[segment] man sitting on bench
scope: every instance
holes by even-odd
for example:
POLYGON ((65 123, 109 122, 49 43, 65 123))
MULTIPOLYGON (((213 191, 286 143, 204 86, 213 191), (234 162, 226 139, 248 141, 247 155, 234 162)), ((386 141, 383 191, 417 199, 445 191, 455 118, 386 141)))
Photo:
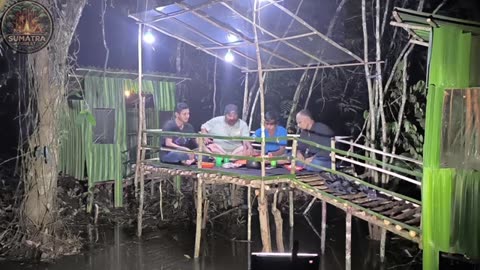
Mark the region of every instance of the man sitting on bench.
MULTIPOLYGON (((315 122, 311 114, 308 110, 302 110, 296 114, 297 127, 301 129, 300 137, 301 139, 310 141, 314 143, 329 147, 330 146, 331 137, 335 136, 331 128, 324 124, 319 122, 315 122)), ((297 157, 300 161, 298 165, 302 165, 306 162, 330 169, 331 163, 330 152, 304 143, 298 142, 297 157)), ((307 165, 306 169, 310 171, 324 171, 321 169, 312 167, 307 165)))
MULTIPOLYGON (((278 113, 274 111, 268 111, 265 115, 265 138, 287 137, 287 130, 282 126, 278 125, 278 121, 279 117, 278 113)), ((276 156, 280 156, 284 154, 287 144, 287 140, 281 140, 276 142, 266 142, 265 149, 266 155, 276 156)), ((261 138, 262 134, 261 135, 262 130, 260 128, 255 131, 254 137, 261 138)), ((261 150, 259 150, 254 154, 259 155, 261 150)))

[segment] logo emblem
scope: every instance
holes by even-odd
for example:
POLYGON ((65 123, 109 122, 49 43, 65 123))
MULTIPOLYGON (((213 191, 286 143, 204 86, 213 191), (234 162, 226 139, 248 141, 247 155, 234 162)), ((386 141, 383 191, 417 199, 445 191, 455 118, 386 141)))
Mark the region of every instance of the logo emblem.
POLYGON ((2 35, 6 44, 14 50, 21 53, 32 53, 37 52, 44 48, 47 45, 51 38, 53 33, 53 20, 49 11, 42 4, 32 1, 22 1, 14 4, 8 8, 5 12, 1 22, 1 27, 2 35))

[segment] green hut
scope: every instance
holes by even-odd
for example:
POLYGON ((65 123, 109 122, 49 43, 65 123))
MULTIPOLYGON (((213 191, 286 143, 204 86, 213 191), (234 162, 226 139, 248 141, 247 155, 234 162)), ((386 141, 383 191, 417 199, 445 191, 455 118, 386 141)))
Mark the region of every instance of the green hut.
MULTIPOLYGON (((89 192, 96 183, 114 181, 115 191, 114 201, 116 207, 122 206, 122 180, 132 174, 130 166, 136 162, 138 119, 138 73, 121 70, 106 70, 87 68, 79 68, 69 79, 68 107, 64 116, 64 134, 62 135, 60 152, 61 170, 63 174, 79 179, 88 180, 89 192)), ((142 96, 145 97, 147 129, 159 129, 165 121, 171 118, 176 102, 175 94, 176 84, 187 79, 167 74, 144 74, 142 83, 143 91, 142 96)), ((158 145, 158 138, 149 137, 150 145, 158 145)))
POLYGON ((475 260, 480 260, 480 116, 480 55, 480 23, 462 20, 431 14, 402 9, 395 9, 394 16, 399 26, 404 27, 419 44, 425 44, 429 47, 428 89, 424 152, 424 167, 422 187, 422 213, 423 269, 439 269, 439 252, 462 254, 475 260))

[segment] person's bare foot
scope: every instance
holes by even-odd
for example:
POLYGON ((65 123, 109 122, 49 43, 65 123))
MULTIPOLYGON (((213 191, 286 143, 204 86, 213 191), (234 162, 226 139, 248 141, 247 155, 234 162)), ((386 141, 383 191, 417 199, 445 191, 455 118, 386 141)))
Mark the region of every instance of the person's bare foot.
POLYGON ((191 165, 196 161, 193 159, 189 160, 184 161, 184 165, 188 165, 187 166, 191 165))

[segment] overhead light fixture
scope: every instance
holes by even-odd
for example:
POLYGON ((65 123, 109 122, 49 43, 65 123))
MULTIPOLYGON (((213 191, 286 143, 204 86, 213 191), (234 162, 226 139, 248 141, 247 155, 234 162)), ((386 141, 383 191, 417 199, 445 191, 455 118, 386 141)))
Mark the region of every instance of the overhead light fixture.
POLYGON ((153 44, 155 41, 155 37, 151 31, 150 28, 143 36, 143 41, 149 44, 153 44))
POLYGON ((162 12, 162 10, 166 7, 163 6, 159 6, 161 7, 157 7, 154 9, 158 12, 162 12))
POLYGON ((125 90, 124 93, 125 97, 127 97, 128 98, 131 94, 130 90, 125 90))
POLYGON ((228 41, 231 42, 235 42, 239 40, 239 38, 235 35, 231 33, 228 33, 227 38, 228 41))
POLYGON ((230 49, 229 49, 225 55, 224 60, 227 62, 233 62, 234 60, 234 56, 230 49))

